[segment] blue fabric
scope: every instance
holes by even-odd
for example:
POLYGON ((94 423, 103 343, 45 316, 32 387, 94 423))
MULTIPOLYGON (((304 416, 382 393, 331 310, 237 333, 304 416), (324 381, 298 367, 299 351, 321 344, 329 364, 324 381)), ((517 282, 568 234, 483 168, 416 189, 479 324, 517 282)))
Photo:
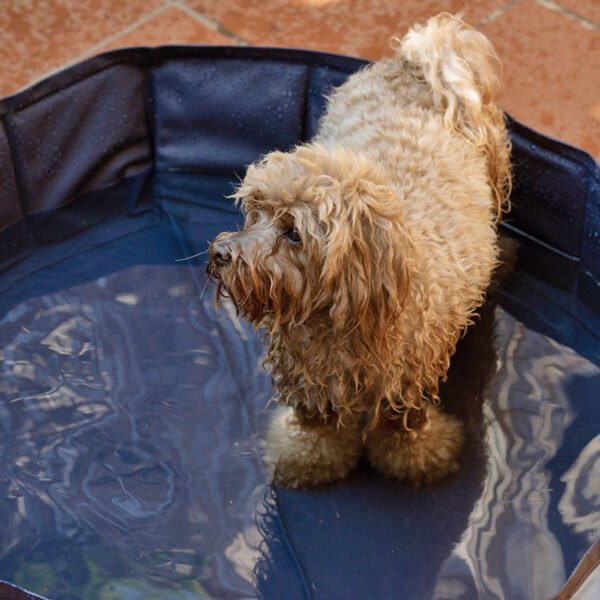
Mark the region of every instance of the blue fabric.
MULTIPOLYGON (((446 408, 465 419, 469 437, 458 476, 438 487, 417 490, 376 476, 365 463, 346 481, 316 490, 293 492, 269 488, 260 458, 260 441, 269 412, 264 408, 272 392, 269 375, 261 366, 263 342, 225 306, 216 312, 203 270, 204 256, 180 260, 206 250, 208 239, 243 222, 227 197, 249 163, 271 149, 286 149, 314 135, 328 92, 365 63, 357 59, 300 51, 250 48, 165 48, 118 51, 84 62, 0 104, 0 518, 8 525, 0 532, 0 578, 51 598, 84 598, 119 592, 123 597, 404 598, 527 598, 538 583, 534 566, 511 567, 533 548, 550 548, 540 560, 552 565, 554 592, 587 548, 593 498, 586 496, 599 426, 596 402, 600 388, 600 178, 597 164, 587 154, 543 137, 510 120, 515 176, 512 212, 504 228, 522 242, 518 272, 497 293, 460 345, 442 395, 446 408)), ((0 582, 0 591, 12 599, 18 591, 0 582)))

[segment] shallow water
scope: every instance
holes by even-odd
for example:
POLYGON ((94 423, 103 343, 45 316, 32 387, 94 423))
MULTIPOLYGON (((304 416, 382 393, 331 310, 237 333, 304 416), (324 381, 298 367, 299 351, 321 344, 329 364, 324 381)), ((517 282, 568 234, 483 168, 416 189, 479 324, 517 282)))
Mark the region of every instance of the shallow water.
MULTIPOLYGON (((300 492, 274 491, 268 486, 258 450, 271 396, 270 379, 261 367, 262 343, 226 303, 217 313, 201 267, 145 261, 63 286, 54 282, 46 293, 26 292, 0 322, 0 531, 0 577, 52 598, 350 598, 461 598, 547 598, 556 592, 600 530, 600 443, 596 406, 600 384, 600 367, 587 357, 526 325, 507 310, 511 302, 489 307, 462 343, 444 392, 447 408, 465 418, 470 435, 459 476, 440 486, 419 491, 378 477, 364 463, 349 480, 322 489, 300 492)), ((33 277, 44 290, 42 270, 33 277)))

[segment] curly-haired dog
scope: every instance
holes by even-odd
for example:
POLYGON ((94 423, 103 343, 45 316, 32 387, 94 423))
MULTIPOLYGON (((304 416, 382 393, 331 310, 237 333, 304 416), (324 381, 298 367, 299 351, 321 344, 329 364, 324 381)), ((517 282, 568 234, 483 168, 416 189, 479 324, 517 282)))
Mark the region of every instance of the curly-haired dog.
POLYGON ((447 14, 415 27, 398 43, 395 57, 371 65, 352 76, 331 95, 316 139, 287 153, 274 151, 250 167, 234 196, 241 202, 246 219, 243 231, 218 235, 209 248, 209 272, 218 282, 217 293, 229 294, 241 315, 269 334, 268 360, 282 407, 274 415, 266 438, 265 461, 274 482, 290 487, 302 487, 346 477, 365 448, 370 463, 383 474, 421 484, 433 482, 457 470, 462 440, 461 422, 439 410, 438 384, 445 376, 456 344, 483 299, 498 260, 497 223, 508 202, 510 148, 503 115, 491 98, 497 83, 495 54, 486 37, 447 14))

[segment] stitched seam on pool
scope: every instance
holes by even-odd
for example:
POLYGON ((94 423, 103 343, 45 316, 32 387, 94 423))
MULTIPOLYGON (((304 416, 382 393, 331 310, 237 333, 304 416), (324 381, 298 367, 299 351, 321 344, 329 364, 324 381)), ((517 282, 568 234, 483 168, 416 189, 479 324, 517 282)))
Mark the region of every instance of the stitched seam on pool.
MULTIPOLYGON (((596 332, 595 328, 591 328, 585 321, 579 318, 574 314, 550 298, 541 291, 532 287, 525 282, 523 284, 527 289, 541 297, 559 311, 565 314, 593 337, 600 340, 600 335, 596 332)), ((542 313, 539 313, 530 307, 528 303, 521 301, 518 294, 516 295, 510 292, 510 290, 500 288, 494 292, 498 296, 510 299, 512 301, 531 310, 545 323, 554 328, 554 324, 552 321, 545 318, 542 313)))
POLYGON ((149 63, 145 68, 146 69, 145 78, 145 90, 144 105, 146 121, 149 133, 151 148, 152 167, 153 171, 152 176, 152 183, 154 204, 160 205, 160 200, 161 196, 160 181, 157 175, 157 151, 158 145, 157 140, 158 136, 157 113, 155 98, 156 97, 154 71, 155 67, 155 63, 151 55, 149 63))
POLYGON ((305 74, 305 78, 303 90, 303 112, 301 122, 301 135, 300 139, 304 144, 307 140, 307 135, 308 127, 307 120, 310 113, 309 108, 309 95, 310 85, 313 75, 313 71, 314 69, 312 65, 308 65, 305 74))
MULTIPOLYGON (((279 524, 285 546, 291 560, 294 564, 303 589, 304 595, 308 600, 312 600, 313 595, 310 589, 305 571, 301 563, 296 550, 292 543, 286 526, 280 512, 279 506, 278 497, 274 489, 270 487, 272 496, 277 507, 276 519, 279 524)), ((221 344, 224 362, 232 375, 232 379, 235 383, 237 392, 236 397, 241 408, 247 431, 252 432, 247 406, 243 401, 243 395, 237 380, 233 375, 234 369, 223 344, 221 344)), ((255 443, 257 462, 257 468, 262 474, 263 478, 266 483, 266 489, 269 490, 268 478, 264 464, 261 458, 259 449, 255 443)), ((217 318, 214 322, 218 330, 220 328, 220 324, 217 318)))
MULTIPOLYGON (((45 270, 49 267, 57 265, 67 260, 80 253, 79 249, 74 251, 66 255, 62 256, 57 260, 46 263, 34 269, 28 271, 15 279, 11 280, 9 286, 0 287, 0 292, 4 292, 14 284, 26 279, 31 275, 45 270)), ((131 235, 130 231, 96 244, 91 244, 88 248, 98 248, 112 244, 117 240, 125 238, 131 235)), ((155 228, 159 228, 163 225, 157 224, 153 224, 136 230, 136 232, 145 231, 155 228)))
MULTIPOLYGON (((600 183, 592 172, 586 171, 584 179, 586 184, 585 188, 587 193, 583 217, 583 221, 580 233, 580 254, 582 263, 586 257, 588 245, 586 235, 589 230, 593 231, 593 219, 591 214, 594 208, 600 213, 600 207, 594 207, 596 201, 600 203, 600 183)), ((597 280, 600 273, 594 274, 584 266, 584 270, 593 280, 596 285, 600 285, 600 281, 597 280)))
POLYGON ((501 226, 545 248, 563 257, 576 263, 580 263, 580 258, 569 254, 556 248, 533 235, 517 227, 506 222, 503 222, 501 226))
POLYGON ((9 149, 11 163, 13 170, 19 205, 22 213, 23 219, 25 223, 28 240, 31 243, 35 242, 27 222, 27 217, 30 213, 28 203, 24 193, 25 187, 23 181, 23 175, 22 171, 19 167, 16 154, 17 150, 15 141, 16 137, 11 117, 12 115, 7 114, 2 119, 4 126, 9 149))

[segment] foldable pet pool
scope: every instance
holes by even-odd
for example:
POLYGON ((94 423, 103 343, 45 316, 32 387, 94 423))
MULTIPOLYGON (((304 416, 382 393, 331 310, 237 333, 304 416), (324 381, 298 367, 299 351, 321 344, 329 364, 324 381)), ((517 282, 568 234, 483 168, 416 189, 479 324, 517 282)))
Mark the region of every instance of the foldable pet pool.
POLYGON ((247 48, 163 48, 118 51, 84 62, 0 103, 0 576, 1 598, 35 598, 23 589, 50 599, 234 598, 301 599, 547 599, 556 594, 600 530, 600 413, 600 177, 597 164, 587 155, 511 122, 515 180, 512 211, 503 228, 521 244, 516 270, 493 295, 459 348, 442 395, 449 410, 463 416, 470 434, 459 475, 433 488, 417 489, 379 477, 364 464, 346 481, 307 492, 270 488, 259 455, 272 385, 261 364, 263 343, 226 302, 217 312, 204 270, 207 239, 242 222, 227 196, 248 164, 270 149, 285 149, 314 135, 326 92, 364 64, 359 60, 310 52, 247 48))

